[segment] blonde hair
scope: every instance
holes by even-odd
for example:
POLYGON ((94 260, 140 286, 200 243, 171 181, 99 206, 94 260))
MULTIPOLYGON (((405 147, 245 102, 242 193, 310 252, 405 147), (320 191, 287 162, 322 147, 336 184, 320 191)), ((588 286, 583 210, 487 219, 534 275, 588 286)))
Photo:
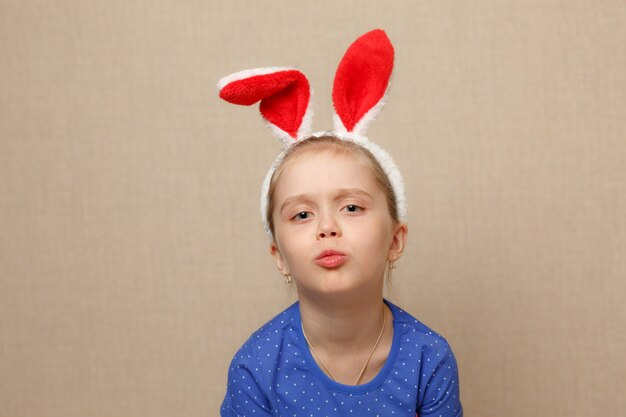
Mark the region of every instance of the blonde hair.
POLYGON ((326 135, 325 136, 313 137, 299 141, 290 148, 287 151, 273 173, 270 181, 268 193, 268 203, 265 215, 267 224, 272 235, 275 240, 274 230, 273 213, 275 205, 274 195, 278 181, 288 162, 293 159, 298 157, 306 151, 312 151, 316 152, 329 151, 334 155, 342 154, 354 156, 370 167, 374 176, 376 183, 385 194, 390 215, 395 225, 399 223, 399 218, 396 197, 389 179, 380 164, 369 150, 352 141, 340 139, 334 136, 326 135))

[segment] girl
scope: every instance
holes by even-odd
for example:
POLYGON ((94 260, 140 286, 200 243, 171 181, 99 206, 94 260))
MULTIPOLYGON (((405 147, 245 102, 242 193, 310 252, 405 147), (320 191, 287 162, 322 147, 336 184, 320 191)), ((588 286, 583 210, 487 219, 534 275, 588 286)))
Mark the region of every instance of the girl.
POLYGON ((337 70, 333 90, 335 129, 330 133, 310 135, 309 84, 303 74, 294 69, 274 68, 243 71, 219 80, 220 96, 233 104, 251 104, 261 100, 261 112, 277 135, 285 142, 285 148, 269 170, 263 186, 261 208, 273 258, 286 283, 295 284, 299 300, 254 333, 235 355, 230 366, 227 391, 221 409, 222 416, 454 416, 462 416, 456 360, 450 347, 444 338, 383 297, 384 276, 390 275, 404 249, 408 230, 405 221, 404 187, 398 168, 387 153, 364 136, 367 126, 381 109, 393 65, 393 49, 384 31, 376 30, 362 36, 348 49, 337 70))

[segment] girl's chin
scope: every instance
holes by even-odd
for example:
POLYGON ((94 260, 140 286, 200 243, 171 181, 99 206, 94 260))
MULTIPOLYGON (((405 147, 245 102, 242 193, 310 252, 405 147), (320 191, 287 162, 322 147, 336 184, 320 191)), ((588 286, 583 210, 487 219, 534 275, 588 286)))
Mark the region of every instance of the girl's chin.
POLYGON ((367 285, 367 283, 348 279, 345 277, 325 277, 318 281, 298 284, 306 292, 310 294, 324 295, 322 296, 347 297, 357 295, 363 295, 363 291, 371 290, 374 291, 378 286, 367 285))

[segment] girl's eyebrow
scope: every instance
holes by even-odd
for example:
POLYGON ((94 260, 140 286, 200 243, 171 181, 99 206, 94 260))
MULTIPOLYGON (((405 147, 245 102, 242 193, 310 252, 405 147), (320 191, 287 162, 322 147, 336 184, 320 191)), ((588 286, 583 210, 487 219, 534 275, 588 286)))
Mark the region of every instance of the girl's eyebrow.
POLYGON ((306 194, 301 194, 293 196, 287 198, 283 203, 280 208, 279 214, 280 213, 282 213, 287 206, 297 201, 302 200, 309 201, 312 199, 306 194))
POLYGON ((371 194, 370 194, 364 190, 359 188, 341 188, 343 189, 339 189, 336 198, 335 197, 336 200, 347 196, 355 195, 363 197, 370 199, 372 199, 372 198, 371 194))
MULTIPOLYGON (((338 200, 347 196, 352 196, 354 195, 366 198, 371 200, 372 198, 371 194, 370 194, 364 190, 357 188, 343 188, 338 190, 334 200, 338 200)), ((312 200, 310 196, 306 194, 301 194, 289 197, 283 202, 278 213, 282 213, 287 206, 297 201, 303 200, 306 201, 310 201, 312 200)))

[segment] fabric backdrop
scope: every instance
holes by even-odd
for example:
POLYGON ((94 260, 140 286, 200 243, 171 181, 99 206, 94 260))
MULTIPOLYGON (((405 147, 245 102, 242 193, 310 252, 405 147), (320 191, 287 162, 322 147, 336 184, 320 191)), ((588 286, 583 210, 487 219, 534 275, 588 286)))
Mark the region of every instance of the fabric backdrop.
POLYGON ((253 108, 236 107, 218 100, 215 84, 221 76, 249 67, 293 65, 307 74, 315 90, 314 131, 332 127, 330 94, 334 70, 347 46, 359 35, 378 26, 386 30, 396 49, 396 67, 388 103, 368 135, 393 154, 406 179, 409 213, 409 242, 387 297, 448 337, 459 361, 462 399, 467 416, 618 416, 626 409, 626 119, 626 2, 618 0, 442 1, 147 1, 0 0, 0 417, 215 416, 224 393, 228 361, 249 334, 295 299, 272 264, 257 209, 262 178, 280 148, 253 108))

